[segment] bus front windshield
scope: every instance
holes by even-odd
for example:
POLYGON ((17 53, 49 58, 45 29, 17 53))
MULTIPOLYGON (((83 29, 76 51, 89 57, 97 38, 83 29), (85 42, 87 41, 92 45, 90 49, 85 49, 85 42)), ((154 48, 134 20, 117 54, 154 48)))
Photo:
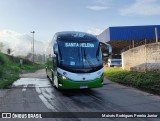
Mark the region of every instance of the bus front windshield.
POLYGON ((82 72, 88 72, 95 71, 101 68, 102 68, 102 54, 101 50, 99 46, 99 42, 64 42, 60 41, 59 43, 58 41, 58 48, 59 52, 58 57, 59 66, 65 69, 67 69, 71 71, 82 72))

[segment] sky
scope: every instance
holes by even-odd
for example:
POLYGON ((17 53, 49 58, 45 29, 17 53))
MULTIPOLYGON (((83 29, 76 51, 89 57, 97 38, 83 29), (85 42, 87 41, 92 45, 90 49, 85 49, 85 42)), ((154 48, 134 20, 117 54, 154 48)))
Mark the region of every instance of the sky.
POLYGON ((36 52, 41 53, 51 40, 56 32, 65 31, 80 31, 89 33, 97 35, 109 27, 114 26, 125 26, 148 25, 159 25, 160 19, 160 0, 0 0, 0 42, 3 42, 5 46, 4 48, 12 48, 15 50, 15 54, 20 53, 26 54, 31 48, 32 35, 30 32, 34 30, 35 32, 35 39, 38 44, 36 52))

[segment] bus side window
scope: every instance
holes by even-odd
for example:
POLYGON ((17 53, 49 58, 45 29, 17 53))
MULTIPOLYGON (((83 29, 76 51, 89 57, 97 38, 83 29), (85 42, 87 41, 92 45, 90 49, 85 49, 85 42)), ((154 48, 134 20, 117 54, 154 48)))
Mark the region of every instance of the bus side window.
POLYGON ((48 69, 49 67, 49 58, 47 58, 47 62, 46 65, 48 69))
POLYGON ((47 66, 48 64, 48 69, 51 70, 52 68, 52 64, 53 66, 52 62, 52 58, 50 57, 48 57, 47 66))

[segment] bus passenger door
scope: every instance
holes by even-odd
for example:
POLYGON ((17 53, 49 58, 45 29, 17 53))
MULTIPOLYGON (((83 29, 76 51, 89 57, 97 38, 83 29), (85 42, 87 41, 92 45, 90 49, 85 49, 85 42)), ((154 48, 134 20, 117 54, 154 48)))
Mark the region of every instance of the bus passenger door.
POLYGON ((53 71, 56 71, 57 67, 57 61, 56 57, 57 56, 53 57, 53 71))

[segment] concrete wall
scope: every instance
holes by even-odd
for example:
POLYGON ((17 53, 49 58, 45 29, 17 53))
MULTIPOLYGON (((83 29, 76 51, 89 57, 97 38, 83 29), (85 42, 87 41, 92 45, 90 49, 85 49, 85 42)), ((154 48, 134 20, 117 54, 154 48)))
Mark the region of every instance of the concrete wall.
POLYGON ((147 71, 160 71, 160 42, 158 43, 156 43, 144 45, 131 49, 122 53, 122 68, 127 70, 136 71, 144 72, 147 71))

